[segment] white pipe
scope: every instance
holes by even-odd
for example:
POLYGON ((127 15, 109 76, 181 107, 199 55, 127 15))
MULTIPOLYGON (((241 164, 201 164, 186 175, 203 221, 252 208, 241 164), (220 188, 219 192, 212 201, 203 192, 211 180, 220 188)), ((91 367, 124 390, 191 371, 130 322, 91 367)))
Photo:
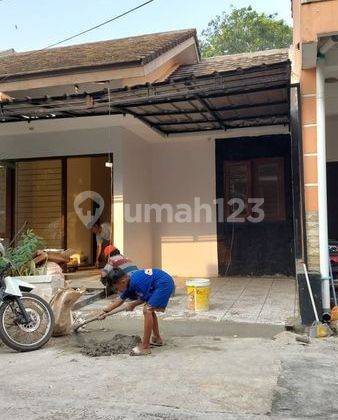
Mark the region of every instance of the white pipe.
POLYGON ((328 227, 327 198, 327 176, 326 169, 327 165, 326 158, 326 133, 325 110, 325 76, 324 71, 325 60, 322 58, 318 58, 316 74, 317 96, 317 150, 318 172, 318 203, 319 225, 319 237, 320 259, 320 270, 322 281, 322 297, 323 313, 330 313, 330 294, 329 271, 328 227))

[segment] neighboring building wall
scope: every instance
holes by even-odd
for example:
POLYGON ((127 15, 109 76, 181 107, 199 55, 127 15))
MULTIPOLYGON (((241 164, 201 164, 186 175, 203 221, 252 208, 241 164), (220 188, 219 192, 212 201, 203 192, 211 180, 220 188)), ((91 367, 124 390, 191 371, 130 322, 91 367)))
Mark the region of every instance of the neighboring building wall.
POLYGON ((338 0, 313 1, 305 0, 293 0, 294 39, 293 52, 293 71, 294 81, 300 81, 301 95, 302 119, 303 150, 304 170, 305 196, 306 229, 307 233, 308 266, 312 270, 319 270, 319 242, 318 219, 318 184, 317 161, 317 127, 316 104, 316 68, 302 69, 302 56, 301 52, 303 44, 316 43, 319 35, 329 34, 338 30, 338 0))
POLYGON ((301 78, 302 116, 303 152, 305 193, 305 203, 307 242, 308 264, 311 270, 319 270, 319 242, 318 219, 318 184, 317 161, 317 135, 316 112, 316 69, 303 70, 301 78))
MULTIPOLYGON (((317 39, 318 35, 328 35, 337 31, 337 24, 338 0, 301 0, 301 38, 303 42, 311 42, 317 39)), ((299 0, 295 1, 299 3, 299 0)))
POLYGON ((193 140, 165 140, 161 143, 152 145, 152 199, 154 203, 167 203, 175 206, 179 204, 188 204, 194 210, 194 197, 200 198, 201 204, 209 204, 212 209, 212 223, 205 223, 205 217, 202 210, 201 222, 191 223, 170 223, 165 220, 160 223, 154 223, 153 233, 154 255, 154 265, 159 266, 176 276, 218 276, 216 216, 214 201, 216 197, 215 164, 215 144, 213 140, 203 139, 197 137, 193 140))

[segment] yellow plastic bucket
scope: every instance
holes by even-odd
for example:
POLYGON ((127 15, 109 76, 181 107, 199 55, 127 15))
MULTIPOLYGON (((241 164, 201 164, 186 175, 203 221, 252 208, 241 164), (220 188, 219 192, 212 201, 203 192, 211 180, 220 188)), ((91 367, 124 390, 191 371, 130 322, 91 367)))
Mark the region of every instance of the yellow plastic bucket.
POLYGON ((198 312, 209 311, 210 291, 210 280, 206 279, 193 279, 195 280, 190 280, 186 282, 187 298, 187 309, 193 311, 198 312))

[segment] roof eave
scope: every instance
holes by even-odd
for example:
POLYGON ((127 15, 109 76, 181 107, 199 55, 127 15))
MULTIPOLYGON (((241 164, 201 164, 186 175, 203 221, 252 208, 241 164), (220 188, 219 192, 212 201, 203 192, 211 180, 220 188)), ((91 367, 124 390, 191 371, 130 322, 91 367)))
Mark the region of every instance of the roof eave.
POLYGON ((67 75, 76 71, 80 73, 90 71, 97 71, 109 69, 119 69, 143 66, 150 63, 167 52, 183 43, 191 38, 194 38, 196 44, 196 48, 199 61, 201 57, 196 30, 191 30, 175 42, 172 42, 159 50, 155 51, 147 56, 140 58, 137 60, 103 63, 95 63, 95 65, 81 65, 50 69, 35 70, 28 72, 20 72, 8 74, 0 74, 0 81, 5 78, 7 81, 31 79, 42 77, 50 77, 63 75, 67 75))
POLYGON ((143 66, 142 59, 128 62, 109 63, 99 64, 94 65, 74 66, 65 68, 48 70, 42 70, 31 72, 20 73, 10 74, 4 74, 0 75, 0 84, 2 79, 6 79, 7 82, 20 80, 31 79, 42 77, 49 77, 72 74, 75 70, 79 73, 88 72, 97 72, 102 70, 113 69, 120 69, 143 66))

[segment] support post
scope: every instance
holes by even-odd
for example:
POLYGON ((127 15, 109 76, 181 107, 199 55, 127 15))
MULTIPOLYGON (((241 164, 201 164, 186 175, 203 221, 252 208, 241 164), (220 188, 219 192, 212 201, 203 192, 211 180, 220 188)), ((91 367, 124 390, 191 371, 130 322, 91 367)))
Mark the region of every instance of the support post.
POLYGON ((324 72, 325 66, 325 59, 319 57, 317 63, 316 75, 317 95, 316 99, 317 107, 317 149, 318 171, 318 203, 319 225, 319 237, 320 259, 320 271, 322 282, 322 294, 323 316, 329 317, 330 311, 330 294, 329 271, 328 227, 327 198, 327 178, 326 147, 326 133, 325 110, 325 76, 324 72))

